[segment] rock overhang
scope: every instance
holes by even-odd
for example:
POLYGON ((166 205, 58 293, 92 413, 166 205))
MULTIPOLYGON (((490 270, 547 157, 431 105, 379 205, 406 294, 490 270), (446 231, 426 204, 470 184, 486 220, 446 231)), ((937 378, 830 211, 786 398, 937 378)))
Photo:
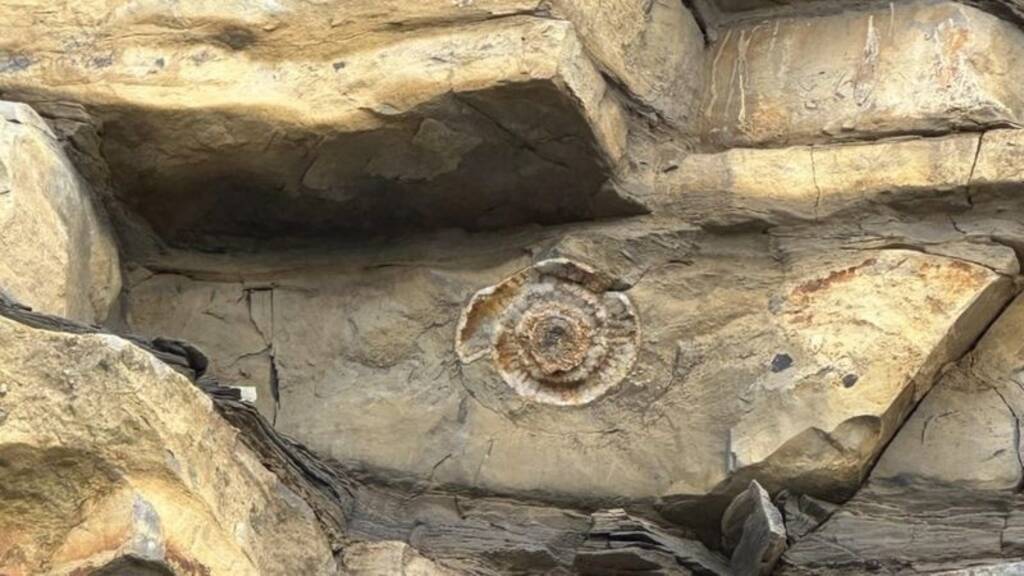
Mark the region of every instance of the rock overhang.
POLYGON ((644 207, 609 182, 625 150, 627 130, 624 104, 586 53, 570 21, 517 12, 492 18, 470 18, 456 27, 440 16, 420 24, 388 22, 370 30, 333 30, 379 38, 356 49, 342 37, 327 35, 297 50, 291 28, 301 23, 286 19, 277 37, 272 23, 259 28, 240 15, 227 39, 249 38, 248 42, 227 42, 219 35, 199 35, 216 23, 181 19, 172 25, 158 9, 146 17, 114 10, 85 43, 71 30, 57 27, 52 38, 19 41, 23 65, 0 71, 0 90, 6 97, 38 102, 71 101, 83 104, 99 125, 104 156, 111 169, 119 199, 143 216, 164 239, 176 244, 216 243, 218 238, 301 235, 356 236, 402 229, 453 227, 484 229, 535 222, 550 223, 641 213, 644 207), (51 52, 51 43, 82 42, 73 52, 51 52), (113 33, 119 24, 137 32, 138 37, 113 33), (181 34, 177 26, 191 26, 194 32, 181 34))
MULTIPOLYGON (((689 12, 681 4, 589 6, 576 0, 549 2, 503 0, 463 3, 346 2, 344 7, 287 0, 262 3, 231 1, 214 6, 198 0, 168 5, 157 2, 52 9, 44 3, 3 7, 4 40, 0 42, 0 95, 45 106, 69 102, 84 106, 102 139, 102 160, 110 165, 118 198, 172 244, 219 248, 233 241, 297 235, 358 237, 401 230, 452 227, 489 229, 535 222, 547 224, 644 213, 643 201, 615 179, 626 148, 628 107, 635 106, 682 124, 694 121, 702 36, 689 12), (39 24, 48 27, 45 36, 31 33, 39 24), (624 42, 609 42, 609 26, 624 42)), ((119 228, 137 230, 134 220, 119 228)))

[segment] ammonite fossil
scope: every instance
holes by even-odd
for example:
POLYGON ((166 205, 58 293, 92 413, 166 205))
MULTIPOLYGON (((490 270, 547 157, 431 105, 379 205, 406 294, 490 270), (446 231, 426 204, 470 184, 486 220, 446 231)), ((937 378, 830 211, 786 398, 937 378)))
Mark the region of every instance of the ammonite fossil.
POLYGON ((506 383, 521 395, 542 402, 560 405, 585 404, 597 398, 624 379, 636 360, 639 335, 639 323, 635 309, 625 294, 610 290, 611 280, 583 265, 563 259, 553 259, 541 262, 475 294, 461 316, 456 337, 456 350, 463 363, 474 362, 489 355, 506 383))

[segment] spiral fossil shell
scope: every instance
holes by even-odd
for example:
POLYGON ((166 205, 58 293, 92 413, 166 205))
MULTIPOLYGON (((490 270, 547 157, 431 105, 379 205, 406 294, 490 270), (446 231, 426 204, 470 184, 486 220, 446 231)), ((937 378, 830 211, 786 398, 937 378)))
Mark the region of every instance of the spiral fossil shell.
POLYGON ((639 323, 635 309, 625 294, 609 290, 612 281, 583 265, 564 259, 554 259, 541 262, 475 294, 462 314, 456 337, 456 350, 463 363, 474 362, 489 355, 505 382, 520 395, 541 402, 559 405, 583 405, 599 397, 626 377, 636 360, 639 335, 639 323))

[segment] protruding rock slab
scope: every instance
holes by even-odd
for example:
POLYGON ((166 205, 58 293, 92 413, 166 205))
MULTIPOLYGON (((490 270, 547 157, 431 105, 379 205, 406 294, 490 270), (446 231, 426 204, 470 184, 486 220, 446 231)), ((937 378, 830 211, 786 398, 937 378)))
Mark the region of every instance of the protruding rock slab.
POLYGON ((1018 124, 1024 117, 1024 96, 1019 91, 1024 75, 1019 63, 1024 55, 1024 33, 1014 24, 975 8, 952 2, 893 2, 856 10, 828 11, 821 15, 796 16, 746 22, 724 30, 708 59, 709 76, 705 99, 704 134, 725 146, 811 142, 905 134, 937 133, 1018 124))
POLYGON ((99 322, 106 319, 121 287, 119 256, 113 236, 88 187, 67 158, 50 128, 32 109, 23 104, 0 101, 0 253, 0 287, 17 300, 38 310, 87 322, 99 322))
POLYGON ((589 576, 612 576, 617 574, 646 573, 683 576, 692 574, 706 576, 722 576, 731 575, 724 560, 697 541, 683 538, 667 531, 648 521, 631 516, 621 509, 593 513, 593 524, 588 537, 576 554, 574 568, 578 574, 589 576))
MULTIPOLYGON (((276 427, 322 454, 370 472, 441 486, 450 485, 558 501, 669 496, 666 512, 684 523, 695 518, 676 506, 712 495, 726 503, 755 477, 772 492, 788 486, 797 492, 832 500, 851 496, 882 448, 946 362, 959 357, 1010 298, 1013 283, 997 269, 1017 259, 1009 248, 970 243, 984 250, 959 259, 916 250, 911 226, 897 239, 890 225, 876 248, 860 237, 841 241, 815 228, 812 240, 795 235, 738 234, 710 241, 687 226, 642 218, 627 224, 594 224, 497 235, 437 234, 406 244, 364 245, 359 251, 302 255, 305 271, 295 271, 293 254, 222 258, 171 257, 159 265, 182 273, 139 274, 126 304, 133 330, 192 340, 211 354, 214 368, 244 384, 241 367, 254 353, 273 373, 279 400, 276 427), (545 260, 558 258, 584 264, 632 302, 641 331, 635 364, 623 381, 586 405, 565 406, 541 403, 515 392, 490 358, 462 363, 456 353, 458 323, 473 295, 545 260), (271 290, 273 322, 250 320, 246 290, 271 290), (272 362, 265 352, 271 331, 272 362), (235 328, 242 338, 223 338, 235 328), (607 473, 592 473, 597 461, 607 473)), ((932 235, 938 225, 958 234, 947 220, 919 227, 932 235)), ((957 254, 954 242, 940 249, 957 254)))
POLYGON ((1024 131, 1006 130, 986 134, 982 156, 986 161, 976 182, 971 178, 979 152, 979 134, 967 134, 886 142, 851 143, 838 145, 800 146, 772 149, 738 148, 719 153, 686 155, 677 159, 665 159, 657 186, 658 194, 651 202, 666 204, 665 209, 680 212, 690 220, 720 225, 732 225, 753 221, 784 223, 788 221, 823 219, 848 211, 865 210, 878 205, 896 205, 922 210, 944 203, 967 207, 966 190, 969 185, 985 188, 1022 186, 1024 174, 1011 172, 1013 148, 1007 149, 996 142, 1019 138, 1024 131), (1004 166, 999 171, 993 164, 1004 166))
POLYGON ((333 575, 336 571, 330 547, 310 507, 269 472, 240 440, 237 431, 217 416, 209 399, 193 384, 148 353, 113 335, 47 333, 0 317, 0 487, 0 572, 7 574, 57 574, 149 568, 158 573, 226 575, 290 574, 333 575))
POLYGON ((1021 549, 1013 545, 1009 527, 1024 502, 1015 492, 968 490, 962 488, 928 484, 895 485, 884 483, 872 483, 839 511, 825 524, 792 547, 784 555, 778 574, 785 576, 851 576, 869 573, 900 574, 936 573, 975 574, 969 569, 997 565, 1005 561, 1019 559, 1021 549))
POLYGON ((122 198, 170 242, 223 245, 246 239, 303 235, 341 236, 451 226, 481 229, 534 222, 551 223, 643 212, 632 196, 606 184, 625 153, 629 101, 657 116, 691 124, 695 120, 704 42, 699 29, 681 2, 603 3, 599 8, 578 0, 543 3, 514 0, 409 3, 358 0, 340 5, 283 0, 259 7, 242 0, 116 6, 90 0, 64 9, 42 1, 0 6, 0 93, 25 101, 81 103, 102 128, 103 148, 122 198))
POLYGON ((730 563, 731 573, 737 576, 769 576, 787 546, 787 534, 782 515, 772 502, 770 496, 757 481, 752 481, 748 489, 738 495, 724 512, 721 523, 721 529, 724 548, 732 553, 730 563))
POLYGON ((1000 316, 970 354, 944 376, 924 399, 881 457, 872 475, 873 479, 900 481, 924 480, 976 489, 1017 490, 1024 481, 1021 446, 1021 418, 1024 412, 1024 297, 1018 297, 1000 316))

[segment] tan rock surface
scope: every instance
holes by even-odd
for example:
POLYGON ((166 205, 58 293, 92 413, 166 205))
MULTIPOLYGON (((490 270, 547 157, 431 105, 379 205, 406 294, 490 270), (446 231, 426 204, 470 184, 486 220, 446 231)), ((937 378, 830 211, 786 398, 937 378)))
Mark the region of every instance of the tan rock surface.
POLYGON ((940 380, 900 431, 881 458, 871 477, 878 480, 926 481, 964 486, 973 489, 1016 490, 1024 480, 1020 439, 1020 416, 1024 414, 1024 298, 1018 297, 997 320, 970 354, 940 380))
POLYGON ((23 104, 0 101, 0 251, 0 286, 14 298, 41 311, 89 322, 99 322, 106 319, 121 287, 120 264, 116 245, 106 220, 96 206, 88 186, 68 160, 50 128, 32 109, 23 104))
POLYGON ((596 7, 573 0, 561 0, 550 6, 518 0, 475 2, 346 2, 344 7, 293 0, 256 3, 190 1, 178 3, 143 2, 114 7, 99 1, 53 8, 45 1, 0 6, 0 94, 32 101, 67 100, 82 104, 102 127, 103 149, 119 187, 119 196, 145 217, 165 238, 179 243, 286 234, 359 234, 386 229, 456 226, 484 228, 529 222, 554 222, 639 212, 629 193, 605 187, 626 150, 628 101, 682 124, 695 121, 696 93, 701 89, 702 35, 681 3, 658 0, 646 11, 636 2, 608 2, 596 7))
POLYGON ((769 20, 759 19, 725 29, 708 60, 704 134, 724 145, 782 144, 907 134, 935 133, 1019 124, 1024 118, 1024 98, 1018 89, 1024 79, 1019 63, 1024 53, 1024 34, 1013 24, 975 8, 951 2, 894 2, 860 10, 853 9, 769 20))
POLYGON ((190 382, 138 348, 114 336, 61 334, 32 329, 5 319, 0 322, 0 466, 0 572, 12 575, 81 573, 86 570, 144 568, 177 574, 334 574, 334 559, 310 508, 268 472, 238 438, 238 433, 215 413, 208 398, 190 382))
POLYGON ((416 550, 404 542, 394 541, 385 541, 353 544, 345 549, 344 558, 346 573, 355 576, 459 576, 456 572, 440 566, 419 554, 416 550))
MULTIPOLYGON (((288 256, 164 262, 183 273, 171 279, 157 275, 134 286, 127 300, 132 327, 141 332, 178 326, 169 336, 194 338, 187 326, 209 315, 201 302, 244 302, 243 276, 273 290, 273 345, 279 389, 277 428, 350 465, 426 482, 499 492, 573 499, 709 494, 755 475, 772 491, 787 484, 818 495, 851 494, 868 466, 945 362, 957 358, 1008 298, 1012 283, 994 270, 968 261, 906 249, 864 247, 861 240, 814 247, 804 238, 741 236, 706 244, 693 230, 652 222, 630 226, 596 226, 477 238, 470 250, 460 235, 443 235, 408 246, 396 245, 304 260, 304 271, 293 269, 288 256), (624 381, 582 407, 549 406, 520 397, 505 381, 488 357, 461 364, 453 354, 456 324, 470 296, 531 264, 524 251, 535 253, 537 260, 563 256, 613 276, 636 308, 642 336, 636 366, 624 381), (593 473, 593 462, 601 462, 604 474, 593 473)), ((230 365, 252 349, 223 340, 210 349, 215 364, 230 365)), ((973 255, 974 262, 1017 263, 1011 250, 998 247, 973 255)))

